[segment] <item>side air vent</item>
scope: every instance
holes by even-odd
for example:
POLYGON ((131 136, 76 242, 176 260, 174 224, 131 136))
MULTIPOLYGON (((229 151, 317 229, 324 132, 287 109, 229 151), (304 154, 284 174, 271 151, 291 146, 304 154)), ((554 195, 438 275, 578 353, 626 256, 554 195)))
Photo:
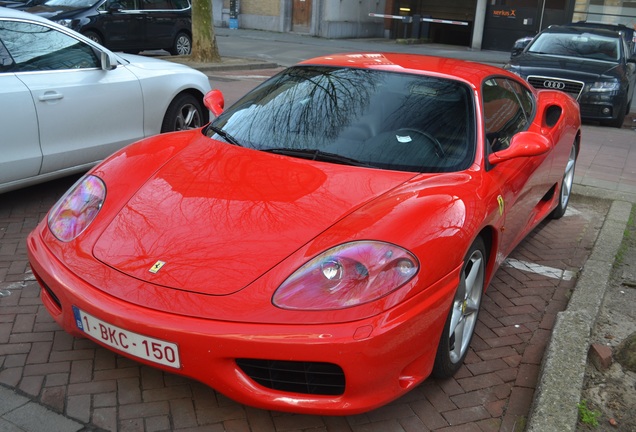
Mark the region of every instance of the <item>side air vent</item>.
POLYGON ((553 127, 557 123, 561 116, 562 112, 562 108, 556 105, 552 105, 547 108, 545 112, 545 124, 549 127, 553 127))

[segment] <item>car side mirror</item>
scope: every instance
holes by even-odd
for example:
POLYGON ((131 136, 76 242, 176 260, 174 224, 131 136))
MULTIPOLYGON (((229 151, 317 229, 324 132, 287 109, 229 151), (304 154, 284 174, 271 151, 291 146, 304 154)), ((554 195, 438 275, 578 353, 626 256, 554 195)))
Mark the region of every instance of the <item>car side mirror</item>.
POLYGON ((105 51, 101 51, 100 53, 100 57, 101 69, 105 71, 112 70, 116 68, 117 66, 117 62, 115 59, 111 57, 111 54, 105 51))
POLYGON ((218 117, 223 111, 224 107, 224 98, 222 93, 219 89, 214 89, 209 92, 205 95, 203 100, 206 107, 212 112, 214 116, 218 117))
POLYGON ((546 137, 535 132, 523 131, 514 135, 508 148, 499 151, 488 155, 488 162, 493 165, 512 159, 524 157, 532 157, 539 156, 548 152, 552 147, 551 141, 546 137))
POLYGON ((532 37, 525 37, 520 39, 516 40, 511 51, 511 58, 514 57, 518 56, 525 49, 532 39, 532 37))

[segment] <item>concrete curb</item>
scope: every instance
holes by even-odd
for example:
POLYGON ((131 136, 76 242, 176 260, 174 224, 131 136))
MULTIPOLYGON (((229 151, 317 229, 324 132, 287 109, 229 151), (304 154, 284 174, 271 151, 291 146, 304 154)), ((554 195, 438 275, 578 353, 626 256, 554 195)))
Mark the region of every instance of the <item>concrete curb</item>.
MULTIPOLYGON (((577 283, 566 310, 558 314, 549 344, 546 350, 528 421, 527 432, 556 432, 575 431, 578 420, 577 405, 580 401, 583 386, 591 333, 594 326, 607 288, 615 258, 620 247, 631 211, 632 203, 624 201, 613 201, 589 258, 577 283)), ((607 198, 607 196, 598 196, 598 198, 607 198)))
POLYGON ((574 183, 576 186, 574 193, 577 195, 596 198, 613 201, 624 201, 632 204, 636 204, 636 194, 622 191, 605 189, 592 186, 588 186, 577 183, 576 177, 574 183))
POLYGON ((160 59, 186 65, 205 73, 217 71, 255 70, 262 69, 269 69, 281 67, 277 63, 273 62, 256 59, 248 59, 228 57, 223 57, 221 62, 217 63, 204 63, 194 62, 190 60, 189 56, 159 56, 160 59))

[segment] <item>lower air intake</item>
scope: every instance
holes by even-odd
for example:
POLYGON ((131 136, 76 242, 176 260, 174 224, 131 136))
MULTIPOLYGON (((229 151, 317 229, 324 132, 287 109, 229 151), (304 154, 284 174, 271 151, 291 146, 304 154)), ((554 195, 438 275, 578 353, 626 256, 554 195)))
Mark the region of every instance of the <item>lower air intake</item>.
POLYGON ((340 367, 334 364, 318 362, 303 362, 245 359, 237 359, 236 363, 246 375, 259 384, 267 388, 280 391, 318 395, 340 395, 344 393, 345 385, 345 378, 344 373, 340 367))

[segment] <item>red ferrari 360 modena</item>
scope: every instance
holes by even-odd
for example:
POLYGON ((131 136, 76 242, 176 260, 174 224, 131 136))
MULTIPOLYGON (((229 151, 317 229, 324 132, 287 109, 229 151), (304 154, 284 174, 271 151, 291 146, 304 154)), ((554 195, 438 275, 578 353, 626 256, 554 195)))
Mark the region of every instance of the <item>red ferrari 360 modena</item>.
POLYGON ((146 138, 114 154, 80 179, 59 201, 27 240, 32 269, 42 287, 42 301, 55 320, 71 335, 88 338, 126 357, 201 381, 237 401, 262 408, 316 414, 350 414, 368 411, 400 396, 431 375, 450 376, 459 369, 469 349, 483 293, 503 259, 544 217, 561 218, 568 204, 580 142, 580 120, 577 102, 561 91, 536 91, 520 78, 500 68, 446 58, 384 53, 353 53, 314 58, 280 72, 224 111, 221 92, 209 92, 205 104, 217 117, 203 128, 146 138))

